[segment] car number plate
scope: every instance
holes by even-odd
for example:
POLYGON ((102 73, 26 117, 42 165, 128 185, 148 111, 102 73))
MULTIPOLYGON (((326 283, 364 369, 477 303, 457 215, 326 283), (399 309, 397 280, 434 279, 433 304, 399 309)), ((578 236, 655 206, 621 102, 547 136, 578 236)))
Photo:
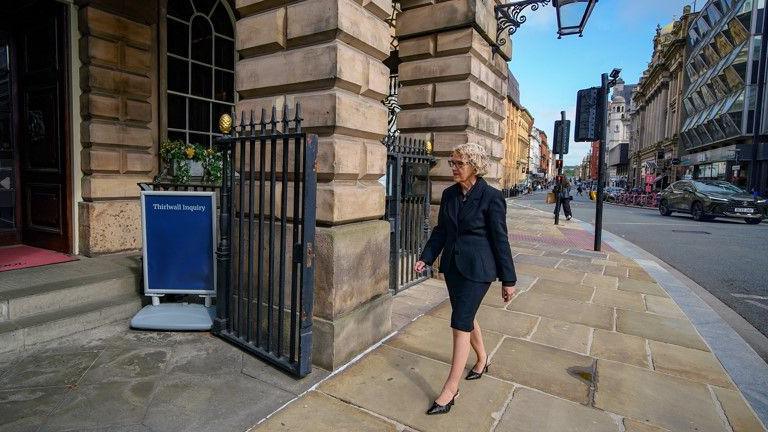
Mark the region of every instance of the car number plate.
POLYGON ((734 208, 735 212, 740 213, 753 213, 754 209, 752 208, 734 208))

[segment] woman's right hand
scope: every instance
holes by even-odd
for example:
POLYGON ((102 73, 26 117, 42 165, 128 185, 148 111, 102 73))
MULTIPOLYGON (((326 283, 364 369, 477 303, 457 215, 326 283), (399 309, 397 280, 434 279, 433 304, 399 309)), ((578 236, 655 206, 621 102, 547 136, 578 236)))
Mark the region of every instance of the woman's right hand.
POLYGON ((414 266, 414 269, 416 273, 420 273, 424 271, 426 266, 426 264, 422 261, 417 261, 414 266))

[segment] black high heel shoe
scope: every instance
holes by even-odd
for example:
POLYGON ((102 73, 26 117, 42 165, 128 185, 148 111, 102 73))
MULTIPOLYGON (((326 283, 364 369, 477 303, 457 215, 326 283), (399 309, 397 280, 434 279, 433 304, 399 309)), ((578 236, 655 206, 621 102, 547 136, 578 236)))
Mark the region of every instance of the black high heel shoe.
POLYGON ((466 377, 465 376, 465 380, 476 380, 481 378, 484 373, 488 372, 490 363, 487 363, 483 369, 482 372, 475 372, 474 370, 470 370, 466 377))
POLYGON ((455 400, 459 395, 458 390, 454 396, 453 396, 452 400, 445 405, 441 405, 434 401, 432 405, 426 412, 427 415, 433 415, 444 414, 448 413, 451 409, 455 402, 455 400))

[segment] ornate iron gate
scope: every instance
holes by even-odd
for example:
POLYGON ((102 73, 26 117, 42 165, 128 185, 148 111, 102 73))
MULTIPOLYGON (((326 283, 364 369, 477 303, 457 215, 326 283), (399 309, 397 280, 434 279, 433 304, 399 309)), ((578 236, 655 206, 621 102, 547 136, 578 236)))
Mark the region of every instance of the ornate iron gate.
MULTIPOLYGON (((301 377, 307 375, 311 369, 313 291, 314 287, 314 243, 316 215, 316 174, 317 136, 304 134, 301 129, 300 107, 297 103, 294 117, 290 119, 287 105, 283 108, 282 120, 278 121, 274 106, 269 121, 263 109, 260 121, 256 122, 252 110, 247 124, 244 112, 231 134, 216 140, 217 146, 223 153, 223 168, 220 210, 220 239, 217 252, 218 287, 217 296, 217 316, 214 327, 215 334, 274 365, 301 377)), ((221 119, 222 132, 228 133, 226 119, 221 119)))
POLYGON ((386 212, 385 217, 390 223, 391 228, 390 243, 390 289, 396 293, 431 277, 430 271, 419 274, 412 270, 429 235, 430 194, 431 184, 428 173, 435 162, 430 149, 425 141, 399 136, 389 136, 384 140, 388 150, 386 182, 386 212))

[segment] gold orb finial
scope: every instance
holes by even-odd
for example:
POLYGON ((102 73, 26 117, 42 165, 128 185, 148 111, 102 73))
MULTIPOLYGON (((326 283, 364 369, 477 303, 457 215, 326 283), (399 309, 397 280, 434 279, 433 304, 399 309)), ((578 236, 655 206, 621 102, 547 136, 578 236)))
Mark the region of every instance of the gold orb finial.
POLYGON ((232 117, 228 114, 225 113, 220 116, 219 123, 218 123, 220 131, 224 134, 228 134, 230 132, 232 125, 232 117))

